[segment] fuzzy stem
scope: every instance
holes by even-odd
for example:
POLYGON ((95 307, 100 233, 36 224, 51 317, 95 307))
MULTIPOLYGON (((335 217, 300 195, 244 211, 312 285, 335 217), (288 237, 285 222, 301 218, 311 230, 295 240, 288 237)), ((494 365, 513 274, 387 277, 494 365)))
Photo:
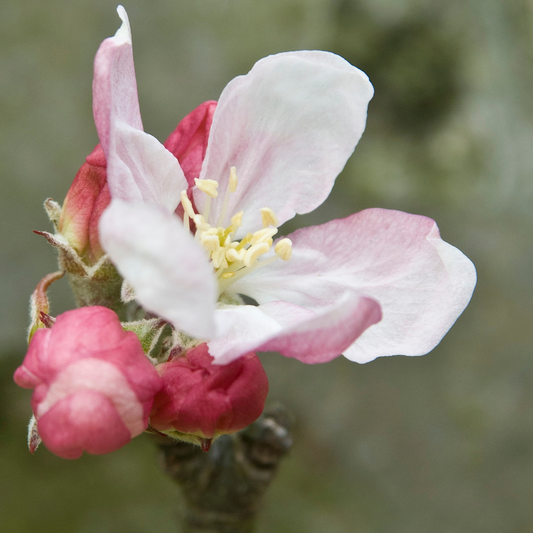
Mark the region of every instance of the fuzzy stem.
POLYGON ((203 453, 199 447, 186 443, 160 437, 156 437, 161 453, 160 457, 164 470, 181 486, 185 504, 184 513, 182 517, 182 533, 252 533, 255 529, 256 518, 267 488, 274 477, 280 460, 289 450, 292 444, 289 418, 283 407, 277 407, 264 413, 263 416, 246 429, 234 435, 221 437, 215 441, 208 453, 203 453))

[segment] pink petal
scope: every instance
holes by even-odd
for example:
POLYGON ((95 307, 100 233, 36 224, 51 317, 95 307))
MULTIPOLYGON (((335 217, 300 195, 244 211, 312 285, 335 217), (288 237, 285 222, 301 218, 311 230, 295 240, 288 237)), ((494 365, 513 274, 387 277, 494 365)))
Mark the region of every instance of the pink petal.
POLYGON ((223 336, 208 342, 209 350, 218 364, 225 364, 250 351, 277 351, 288 357, 292 357, 311 364, 329 361, 338 356, 360 336, 365 329, 379 321, 381 317, 379 305, 373 300, 347 292, 341 296, 335 304, 317 312, 283 301, 276 301, 255 307, 251 306, 236 306, 218 310, 216 319, 220 329, 224 332, 223 336))
POLYGON ((198 338, 210 338, 214 332, 213 314, 218 290, 212 267, 208 261, 204 251, 188 231, 184 229, 182 221, 176 216, 151 205, 133 204, 114 199, 103 215, 100 224, 100 234, 102 245, 119 271, 135 290, 136 299, 144 308, 168 320, 178 329, 198 338))
POLYGON ((94 66, 93 95, 93 112, 101 144, 105 152, 107 163, 107 177, 111 197, 131 201, 140 201, 160 204, 172 212, 177 207, 181 190, 187 189, 187 183, 177 160, 153 137, 144 133, 140 114, 132 50, 131 32, 125 9, 120 5, 117 10, 123 22, 116 35, 103 41, 96 55, 94 66))
POLYGON ((38 430, 43 442, 50 451, 59 456, 68 459, 75 459, 80 457, 84 451, 93 454, 105 454, 116 450, 128 443, 131 438, 131 434, 124 424, 115 407, 109 399, 97 392, 89 391, 82 391, 63 398, 38 420, 38 430))
POLYGON ((110 142, 110 130, 114 120, 121 121, 139 130, 143 129, 139 107, 132 49, 131 31, 126 11, 122 6, 118 6, 117 11, 122 21, 122 25, 114 36, 103 41, 96 55, 94 65, 93 92, 93 113, 101 144, 107 156, 110 142))
POLYGON ((48 390, 46 396, 37 404, 33 406, 36 418, 40 420, 52 407, 66 397, 84 390, 89 390, 101 394, 109 399, 113 404, 121 419, 130 432, 132 437, 141 433, 146 427, 143 418, 143 408, 131 386, 119 367, 112 363, 101 359, 91 358, 85 358, 69 365, 57 375, 48 390))
POLYGON ((34 371, 48 381, 66 366, 79 359, 93 357, 95 353, 102 352, 108 354, 118 353, 122 344, 127 337, 127 333, 123 330, 117 315, 111 310, 97 305, 68 311, 58 316, 52 330, 42 330, 50 334, 45 339, 43 335, 31 343, 24 364, 33 370, 34 353, 36 362, 39 366, 34 371))
MULTIPOLYGON (((242 231, 252 231, 261 226, 260 208, 271 207, 282 223, 297 214, 310 212, 326 199, 336 178, 353 151, 365 127, 367 106, 374 91, 365 74, 335 54, 316 51, 304 51, 278 54, 260 60, 247 75, 234 78, 223 91, 216 109, 201 177, 218 180, 221 193, 212 206, 211 222, 218 220, 231 166, 235 166, 239 179, 237 191, 231 195, 226 220, 240 210, 245 210, 242 231)), ((203 207, 205 199, 203 194, 195 190, 196 206, 203 207)))
POLYGON ((383 313, 382 321, 368 329, 343 355, 357 362, 367 362, 379 356, 396 355, 422 355, 433 349, 439 342, 468 304, 476 282, 476 271, 471 261, 458 250, 441 239, 435 221, 425 217, 381 209, 369 209, 340 220, 335 220, 323 225, 299 230, 289 236, 293 243, 293 257, 287 262, 277 262, 244 277, 232 286, 232 291, 249 295, 261 304, 277 300, 284 300, 316 310, 320 309, 348 287, 379 302, 383 313))
POLYGON ((208 101, 203 103, 182 119, 178 125, 165 142, 164 145, 178 160, 190 187, 194 186, 194 178, 198 178, 200 173, 203 161, 207 148, 208 140, 214 112, 217 105, 217 101, 208 101))

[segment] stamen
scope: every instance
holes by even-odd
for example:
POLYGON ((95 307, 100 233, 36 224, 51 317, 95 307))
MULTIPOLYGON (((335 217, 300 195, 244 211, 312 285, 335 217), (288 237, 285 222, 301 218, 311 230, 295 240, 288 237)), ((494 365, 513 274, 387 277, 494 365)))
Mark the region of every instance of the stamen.
POLYGON ((204 207, 204 210, 202 214, 205 220, 207 221, 209 218, 211 204, 211 200, 212 200, 211 196, 208 196, 206 199, 204 207))
POLYGON ((283 260, 286 261, 290 259, 292 255, 292 241, 287 238, 283 238, 276 244, 274 252, 283 260))
POLYGON ((266 242, 274 235, 278 232, 277 228, 264 228, 254 233, 251 241, 252 245, 255 244, 266 242))
POLYGON ((187 193, 184 189, 181 193, 181 203, 184 209, 184 211, 188 216, 190 218, 194 218, 195 214, 192 204, 190 200, 187 195, 187 193))
POLYGON ((277 226, 279 225, 279 221, 277 217, 271 208, 265 207, 267 208, 262 208, 260 209, 263 227, 263 228, 267 228, 269 225, 273 226, 277 226))
POLYGON ((269 244, 263 243, 258 243, 260 244, 255 244, 250 247, 246 252, 244 259, 244 263, 246 267, 250 267, 256 261, 258 257, 268 252, 270 248, 269 244))
POLYGON ((197 188, 212 198, 217 198, 218 194, 217 187, 218 189, 218 182, 214 180, 208 179, 203 179, 195 178, 195 184, 197 188))
POLYGON ((238 180, 236 171, 236 167, 232 166, 230 170, 229 182, 225 193, 224 199, 219 218, 216 225, 221 226, 223 222, 226 215, 229 199, 230 194, 236 191, 238 180))
POLYGON ((208 252, 214 252, 220 248, 220 242, 218 236, 209 234, 205 231, 200 238, 200 241, 204 247, 208 252))
POLYGON ((238 262, 243 261, 244 258, 246 253, 246 250, 241 249, 243 250, 238 251, 234 248, 230 248, 230 249, 226 251, 226 259, 230 262, 238 262))
POLYGON ((231 218, 231 223, 235 230, 241 227, 242 225, 242 219, 244 212, 245 211, 240 211, 231 218))
POLYGON ((252 241, 253 237, 254 236, 250 233, 248 233, 240 242, 236 248, 237 250, 241 250, 242 249, 252 241))
POLYGON ((238 179, 235 165, 230 168, 229 185, 229 189, 231 193, 235 193, 238 183, 238 179))
POLYGON ((223 266, 223 268, 227 268, 228 265, 225 256, 225 252, 226 252, 224 248, 219 248, 219 249, 213 252, 212 253, 211 257, 214 267, 217 269, 223 266))
POLYGON ((184 190, 181 194, 181 201, 184 211, 184 224, 188 227, 190 218, 194 221, 197 229, 195 237, 206 251, 212 263, 219 286, 219 295, 234 283, 250 272, 266 266, 280 258, 285 261, 291 258, 292 252, 292 242, 286 238, 280 240, 275 247, 275 255, 258 261, 259 257, 269 252, 273 244, 272 237, 278 233, 279 220, 271 208, 260 208, 263 228, 253 233, 248 233, 239 241, 233 239, 238 229, 242 227, 243 211, 236 213, 231 219, 231 224, 227 226, 222 226, 226 216, 230 194, 236 191, 238 184, 237 172, 235 167, 231 167, 228 183, 219 217, 216 226, 212 226, 208 223, 212 198, 218 198, 218 181, 207 179, 195 179, 195 186, 207 195, 202 215, 195 213, 193 205, 184 190))
POLYGON ((196 214, 193 218, 198 231, 206 231, 210 229, 211 227, 205 220, 205 218, 201 215, 196 214))

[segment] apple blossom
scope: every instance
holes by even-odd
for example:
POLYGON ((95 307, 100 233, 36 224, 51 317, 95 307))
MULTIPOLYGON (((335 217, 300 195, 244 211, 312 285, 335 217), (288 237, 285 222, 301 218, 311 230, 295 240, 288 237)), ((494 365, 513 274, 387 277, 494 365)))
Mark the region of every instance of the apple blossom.
POLYGON ((200 444, 204 450, 208 449, 212 440, 222 434, 236 432, 246 427, 253 422, 261 415, 268 392, 268 380, 258 357, 252 353, 247 354, 227 365, 214 365, 205 343, 187 351, 185 355, 174 358, 156 367, 163 382, 163 389, 156 395, 150 417, 150 427, 172 436, 200 444))
POLYGON ((441 239, 434 220, 397 211, 371 209, 319 226, 303 229, 274 242, 279 226, 296 214, 310 212, 324 201, 365 129, 367 106, 374 90, 365 74, 335 54, 313 51, 281 53, 259 60, 247 75, 234 78, 223 91, 213 114, 205 156, 194 186, 175 158, 162 144, 142 130, 134 71, 130 29, 125 9, 117 8, 123 23, 114 37, 104 40, 96 56, 93 95, 95 122, 108 164, 108 180, 112 201, 100 220, 100 238, 104 249, 134 292, 136 300, 147 310, 168 320, 176 329, 207 344, 216 363, 224 364, 252 351, 274 350, 308 363, 326 362, 342 353, 351 360, 365 362, 386 355, 423 355, 436 346, 469 302, 476 280, 475 266, 461 252, 441 239), (244 305, 241 295, 253 298, 259 305, 244 305))
MULTIPOLYGON (((139 340, 134 333, 124 331, 116 314, 108 308, 94 306, 68 311, 58 316, 51 329, 39 329, 35 331, 23 364, 15 371, 14 380, 20 387, 35 389, 32 396, 32 407, 37 425, 38 434, 46 446, 55 454, 68 459, 79 458, 85 450, 91 454, 105 454, 120 448, 147 428, 149 415, 155 394, 161 389, 162 383, 156 371, 144 354, 139 340)), ((29 448, 36 447, 34 433, 29 448)))

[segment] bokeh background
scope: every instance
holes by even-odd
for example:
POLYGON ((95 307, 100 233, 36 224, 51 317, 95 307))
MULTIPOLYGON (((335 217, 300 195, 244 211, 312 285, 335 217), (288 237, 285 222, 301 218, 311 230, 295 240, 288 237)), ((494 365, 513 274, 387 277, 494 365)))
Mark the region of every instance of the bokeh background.
MULTIPOLYGON (((271 353, 262 357, 271 382, 270 400, 283 402, 295 417, 294 446, 268 496, 260 532, 323 533, 527 533, 533 531, 533 251, 533 96, 533 1, 525 0, 128 0, 144 129, 163 141, 185 114, 204 100, 216 99, 229 79, 247 72, 261 56, 297 48, 333 50, 367 72, 377 91, 370 105, 367 130, 326 203, 314 213, 287 224, 287 230, 344 216, 374 205, 427 215, 437 220, 443 237, 466 253, 478 267, 479 282, 470 306, 438 347, 423 358, 386 358, 361 366, 341 358, 327 365, 307 366, 271 353)), ((115 454, 64 461, 41 449, 31 457, 25 443, 30 393, 14 386, 11 375, 24 356, 28 296, 40 278, 57 267, 54 250, 31 230, 51 229, 41 205, 46 196, 62 201, 77 170, 97 141, 91 110, 92 60, 100 42, 119 28, 114 0, 2 0, 0 7, 0 250, 0 531, 8 533, 123 533, 174 532, 179 490, 159 471, 154 446, 142 436, 115 454)), ((72 307, 68 286, 62 279, 51 291, 54 314, 72 307)))

